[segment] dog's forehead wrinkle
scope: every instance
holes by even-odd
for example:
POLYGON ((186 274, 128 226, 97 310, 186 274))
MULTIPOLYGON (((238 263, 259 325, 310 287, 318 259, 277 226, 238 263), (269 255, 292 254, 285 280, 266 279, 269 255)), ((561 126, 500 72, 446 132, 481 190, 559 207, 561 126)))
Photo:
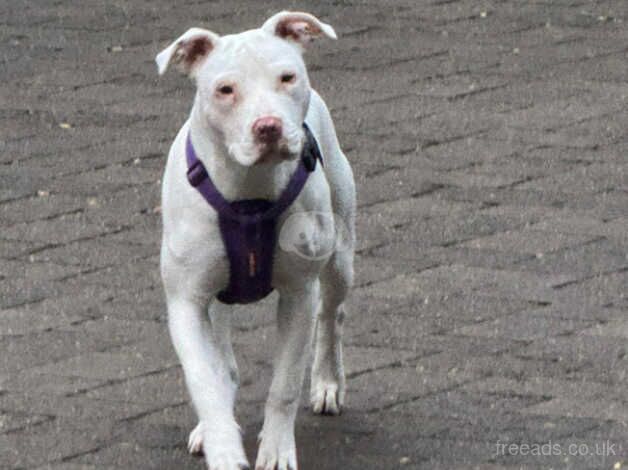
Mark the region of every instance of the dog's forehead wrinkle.
POLYGON ((292 44, 265 31, 258 29, 222 36, 215 49, 208 59, 199 73, 200 80, 198 82, 202 88, 214 85, 222 79, 235 81, 241 86, 247 88, 251 85, 258 87, 274 86, 275 75, 280 73, 293 72, 300 74, 306 74, 306 67, 300 51, 292 44), (254 77, 256 84, 251 83, 250 77, 254 77))
POLYGON ((267 56, 260 54, 252 45, 237 45, 237 55, 229 55, 221 57, 214 57, 207 61, 202 73, 206 78, 204 84, 216 83, 225 80, 231 80, 247 88, 252 85, 256 88, 263 88, 274 87, 278 75, 284 73, 307 74, 304 64, 284 56, 267 56))
POLYGON ((301 54, 296 50, 294 46, 279 38, 266 32, 258 30, 252 30, 221 37, 221 46, 217 54, 228 59, 230 64, 241 63, 246 61, 261 64, 273 65, 276 61, 287 62, 301 61, 301 54))

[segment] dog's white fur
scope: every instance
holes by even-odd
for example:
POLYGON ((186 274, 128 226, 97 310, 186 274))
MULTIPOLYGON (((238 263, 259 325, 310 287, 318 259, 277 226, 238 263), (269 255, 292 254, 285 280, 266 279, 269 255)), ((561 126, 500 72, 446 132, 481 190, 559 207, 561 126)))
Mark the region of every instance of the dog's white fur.
MULTIPOLYGON (((278 228, 289 216, 298 212, 311 211, 333 214, 348 227, 350 240, 354 240, 355 191, 352 170, 338 143, 330 114, 322 99, 310 86, 302 55, 305 44, 317 36, 336 37, 332 28, 307 13, 283 12, 271 17, 261 28, 223 37, 194 27, 158 55, 156 59, 161 74, 175 61, 196 81, 197 91, 191 113, 172 144, 162 184, 163 236, 161 255, 161 272, 166 294, 170 333, 185 374, 186 383, 200 422, 190 435, 189 451, 203 452, 210 470, 233 470, 249 466, 233 411, 239 376, 230 339, 231 308, 215 300, 215 294, 227 286, 229 267, 217 222, 217 215, 186 178, 185 138, 190 133, 196 151, 218 189, 229 200, 253 198, 276 199, 284 189, 297 164, 304 137, 301 124, 305 120, 318 141, 324 160, 324 168, 318 164, 297 200, 280 218, 278 228), (269 156, 255 141, 251 131, 253 121, 262 116, 279 117, 283 124, 283 136, 269 156), (281 74, 296 74, 293 83, 282 83, 281 74), (228 84, 234 92, 226 95, 216 90, 228 84)), ((338 250, 325 257, 305 258, 292 251, 284 251, 277 243, 272 284, 280 294, 277 313, 279 342, 255 468, 263 470, 297 470, 294 424, 313 333, 316 337, 311 379, 311 402, 315 413, 338 414, 343 403, 345 387, 341 343, 344 301, 353 279, 353 249, 338 250)), ((307 229, 310 237, 324 237, 322 224, 317 230, 307 229)))

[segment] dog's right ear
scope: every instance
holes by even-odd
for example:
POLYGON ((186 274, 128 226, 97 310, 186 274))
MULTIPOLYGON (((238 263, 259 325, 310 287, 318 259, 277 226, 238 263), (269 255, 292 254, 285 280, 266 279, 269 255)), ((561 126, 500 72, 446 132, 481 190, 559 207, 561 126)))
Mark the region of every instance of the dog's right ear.
POLYGON ((182 72, 193 78, 201 63, 202 64, 216 45, 219 40, 219 36, 212 32, 201 28, 191 28, 156 56, 155 60, 157 64, 159 75, 163 74, 167 69, 171 63, 177 64, 182 72))
POLYGON ((309 13, 300 12, 283 11, 274 15, 270 18, 262 25, 261 29, 280 38, 296 43, 303 47, 316 38, 324 36, 333 39, 337 39, 337 36, 333 28, 309 13))

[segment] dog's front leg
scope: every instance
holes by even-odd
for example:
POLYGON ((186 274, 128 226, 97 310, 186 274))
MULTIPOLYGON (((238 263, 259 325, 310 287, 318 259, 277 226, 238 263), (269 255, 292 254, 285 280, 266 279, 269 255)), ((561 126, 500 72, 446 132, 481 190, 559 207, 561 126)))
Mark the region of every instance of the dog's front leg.
POLYGON ((199 418, 199 423, 190 436, 190 451, 197 453, 203 452, 210 470, 235 470, 249 467, 243 447, 239 428, 235 420, 233 412, 237 386, 237 381, 231 366, 224 353, 217 344, 208 319, 207 302, 197 298, 184 298, 180 296, 168 296, 169 327, 173 343, 182 365, 187 386, 199 418))
POLYGON ((297 289, 279 289, 280 298, 277 312, 279 349, 274 359, 274 373, 265 409, 265 418, 260 437, 261 441, 256 462, 256 470, 297 470, 297 464, 294 431, 294 423, 299 403, 304 374, 310 351, 310 345, 316 310, 319 302, 319 283, 316 279, 297 289))

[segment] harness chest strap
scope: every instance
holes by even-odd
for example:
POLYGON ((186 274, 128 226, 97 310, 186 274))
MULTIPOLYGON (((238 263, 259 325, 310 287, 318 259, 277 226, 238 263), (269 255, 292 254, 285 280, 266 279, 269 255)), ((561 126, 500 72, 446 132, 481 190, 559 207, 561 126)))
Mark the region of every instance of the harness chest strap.
POLYGON ((275 202, 264 199, 250 199, 228 202, 217 189, 203 164, 197 157, 189 133, 186 141, 187 177, 189 182, 217 212, 222 240, 225 247, 230 267, 229 286, 218 294, 218 299, 225 303, 249 303, 262 299, 272 291, 272 270, 274 251, 276 243, 276 229, 278 218, 296 199, 305 185, 310 173, 314 171, 317 159, 323 163, 321 154, 316 141, 305 122, 303 126, 306 138, 298 165, 286 187, 275 202))

